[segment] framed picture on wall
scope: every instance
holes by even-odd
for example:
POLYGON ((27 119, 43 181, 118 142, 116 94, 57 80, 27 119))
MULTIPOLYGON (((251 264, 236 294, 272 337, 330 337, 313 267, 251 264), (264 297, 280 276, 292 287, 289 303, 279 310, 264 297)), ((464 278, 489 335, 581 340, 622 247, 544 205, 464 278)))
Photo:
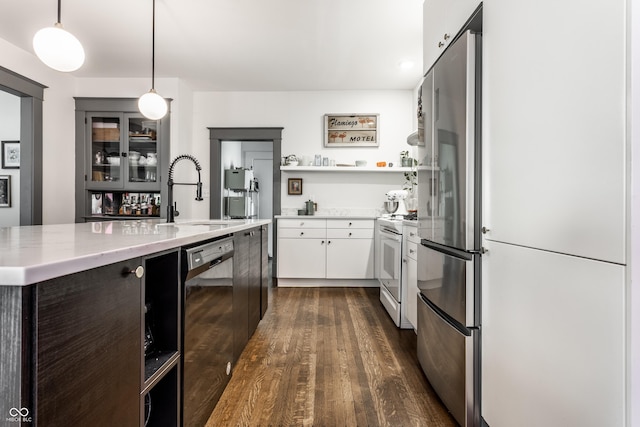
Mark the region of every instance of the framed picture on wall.
POLYGON ((5 175, 0 175, 0 208, 4 208, 11 207, 11 176, 5 175))
POLYGON ((18 169, 20 165, 20 141, 2 141, 1 166, 4 169, 18 169))
POLYGON ((288 181, 288 195, 302 195, 302 179, 300 178, 289 178, 288 181))
POLYGON ((378 134, 379 128, 379 114, 324 114, 324 147, 375 147, 379 146, 379 138, 378 134))

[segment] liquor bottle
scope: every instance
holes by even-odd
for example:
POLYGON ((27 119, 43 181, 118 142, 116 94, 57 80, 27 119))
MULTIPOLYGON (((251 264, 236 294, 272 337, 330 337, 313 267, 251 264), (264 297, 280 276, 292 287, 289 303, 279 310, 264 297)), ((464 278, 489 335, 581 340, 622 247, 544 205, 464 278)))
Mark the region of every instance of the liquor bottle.
POLYGON ((151 196, 150 199, 150 203, 148 209, 148 214, 152 216, 156 216, 158 212, 157 211, 157 206, 155 203, 155 197, 151 196))

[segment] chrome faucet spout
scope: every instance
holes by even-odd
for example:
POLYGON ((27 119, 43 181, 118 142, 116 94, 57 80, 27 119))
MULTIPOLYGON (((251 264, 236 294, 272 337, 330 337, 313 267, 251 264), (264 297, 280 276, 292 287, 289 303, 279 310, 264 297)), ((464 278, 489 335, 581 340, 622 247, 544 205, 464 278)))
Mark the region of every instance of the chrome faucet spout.
POLYGON ((171 163, 169 167, 168 178, 168 189, 167 212, 167 223, 171 223, 174 222, 175 218, 178 214, 173 198, 173 185, 196 185, 196 201, 203 201, 202 194, 201 167, 197 159, 191 155, 185 154, 176 157, 171 163), (186 159, 192 161, 194 164, 198 173, 198 179, 196 183, 175 183, 173 180, 173 171, 176 164, 180 161, 186 159))

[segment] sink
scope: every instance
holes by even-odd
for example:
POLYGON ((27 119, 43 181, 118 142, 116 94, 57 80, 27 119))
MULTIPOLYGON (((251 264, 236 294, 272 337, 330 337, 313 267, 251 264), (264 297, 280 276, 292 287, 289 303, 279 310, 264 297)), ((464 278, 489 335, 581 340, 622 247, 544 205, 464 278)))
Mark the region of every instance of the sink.
POLYGON ((160 223, 156 225, 163 226, 217 226, 222 228, 232 226, 238 224, 243 224, 246 220, 217 220, 215 219, 209 220, 203 219, 205 220, 190 220, 180 221, 172 223, 160 223))

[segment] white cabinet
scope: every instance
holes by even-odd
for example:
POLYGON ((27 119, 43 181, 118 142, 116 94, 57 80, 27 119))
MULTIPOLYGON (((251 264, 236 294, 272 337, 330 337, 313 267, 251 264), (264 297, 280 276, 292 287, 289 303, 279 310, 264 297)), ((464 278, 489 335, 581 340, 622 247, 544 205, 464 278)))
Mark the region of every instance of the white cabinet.
POLYGON ((325 250, 326 246, 324 239, 312 238, 281 238, 278 242, 278 277, 295 278, 305 278, 324 277, 326 266, 325 250))
POLYGON ((483 255, 482 328, 482 415, 491 427, 528 426, 562 427, 567 426, 623 426, 625 413, 624 395, 625 389, 625 299, 624 266, 494 242, 485 242, 489 251, 483 255))
POLYGON ((417 306, 419 290, 417 284, 417 271, 418 267, 417 258, 417 246, 420 241, 417 234, 417 226, 405 225, 403 231, 403 247, 402 291, 405 296, 404 299, 405 308, 404 309, 406 318, 416 331, 418 329, 417 314, 417 306))
POLYGON ((278 219, 278 278, 320 279, 374 279, 374 220, 354 219, 278 219))
POLYGON ((483 127, 485 200, 484 225, 490 229, 489 239, 618 263, 625 263, 625 174, 626 170, 625 141, 626 88, 625 31, 627 27, 624 0, 598 0, 579 2, 493 0, 484 6, 483 67, 483 127))
POLYGON ((326 279, 374 279, 374 220, 327 220, 326 279))
POLYGON ((278 219, 278 277, 299 278, 324 277, 326 268, 326 221, 322 219, 278 219))
POLYGON ((466 21, 470 18, 474 11, 480 4, 480 0, 425 0, 423 6, 423 75, 427 72, 450 43, 455 35, 461 30, 466 21))

